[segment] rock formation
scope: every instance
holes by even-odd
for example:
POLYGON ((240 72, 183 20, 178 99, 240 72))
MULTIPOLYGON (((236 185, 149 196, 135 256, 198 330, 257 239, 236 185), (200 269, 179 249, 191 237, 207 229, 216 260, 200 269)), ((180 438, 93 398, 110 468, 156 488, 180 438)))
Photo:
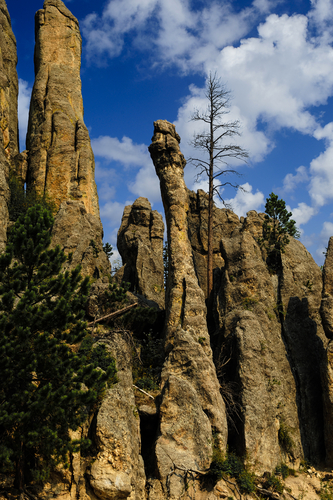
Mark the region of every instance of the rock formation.
POLYGON ((330 339, 324 358, 322 369, 323 390, 324 404, 324 430, 326 450, 326 463, 333 468, 333 444, 332 440, 333 430, 333 341, 332 343, 333 335, 333 237, 331 237, 328 245, 325 262, 323 269, 323 289, 321 307, 321 316, 326 336, 330 339))
POLYGON ((53 244, 60 244, 67 254, 74 250, 73 265, 80 263, 85 274, 97 277, 110 273, 110 265, 102 247, 103 233, 99 213, 97 190, 94 177, 94 158, 87 129, 83 120, 83 109, 80 74, 82 42, 78 22, 61 0, 45 0, 43 9, 36 12, 35 25, 36 40, 35 53, 35 81, 31 99, 27 140, 29 156, 27 174, 27 189, 33 189, 41 195, 47 195, 59 210, 53 232, 53 244))
POLYGON ((82 42, 78 22, 61 0, 45 0, 43 9, 36 12, 35 25, 36 40, 35 53, 35 80, 31 100, 27 141, 27 148, 29 152, 28 184, 40 194, 46 194, 60 207, 61 203, 70 199, 82 201, 88 213, 99 217, 98 197, 94 177, 94 160, 88 132, 83 120, 83 109, 80 74, 82 42))
POLYGON ((132 355, 131 346, 122 333, 110 332, 104 342, 117 361, 117 373, 118 383, 108 391, 99 410, 93 425, 95 443, 98 449, 97 457, 87 472, 90 486, 98 498, 105 499, 116 499, 127 498, 135 500, 145 499, 145 474, 143 460, 141 456, 140 423, 135 408, 135 402, 132 385, 131 361, 132 355))
POLYGON ((130 206, 125 207, 120 228, 118 232, 117 245, 118 250, 122 258, 124 265, 118 272, 115 279, 120 282, 122 281, 131 283, 130 290, 142 295, 151 300, 155 301, 159 306, 164 307, 164 276, 163 253, 164 222, 161 215, 156 211, 152 211, 149 201, 145 198, 140 197, 130 206))
MULTIPOLYGON (((294 460, 304 457, 320 463, 324 455, 322 395, 320 367, 327 342, 321 323, 319 312, 321 297, 321 271, 303 245, 292 238, 283 255, 280 271, 276 274, 269 269, 257 241, 262 235, 262 224, 264 215, 252 211, 240 220, 231 210, 214 208, 214 262, 215 326, 210 324, 217 366, 226 398, 230 397, 228 391, 232 388, 233 396, 241 409, 238 414, 228 407, 231 419, 229 443, 241 455, 247 454, 249 462, 255 465, 257 471, 273 470, 276 465, 288 457, 294 460), (286 428, 294 445, 287 450, 282 435, 286 428), (220 368, 224 359, 230 362, 220 368)), ((201 190, 196 194, 190 191, 189 232, 197 273, 201 287, 206 288, 207 226, 207 195, 201 190)))
MULTIPOLYGON (((243 456, 257 474, 271 472, 283 461, 296 468, 302 458, 333 465, 333 237, 329 243, 323 274, 302 244, 292 238, 277 269, 269 269, 258 240, 262 235, 263 215, 252 211, 240 219, 230 210, 216 208, 214 215, 214 303, 208 314, 205 306, 207 253, 207 196, 203 191, 191 192, 185 186, 183 172, 186 163, 179 149, 180 139, 172 124, 161 120, 156 122, 150 151, 160 183, 168 231, 169 265, 165 305, 164 354, 160 385, 151 397, 145 393, 142 400, 134 393, 132 376, 135 342, 131 334, 122 328, 93 327, 94 336, 115 356, 118 370, 118 382, 108 389, 98 411, 77 434, 91 437, 94 446, 86 455, 74 454, 69 471, 55 469, 50 483, 35 498, 61 497, 65 500, 145 500, 196 498, 214 500, 237 495, 232 484, 221 481, 205 491, 197 478, 188 486, 187 477, 209 468, 214 451, 234 451, 243 456)), ((32 189, 54 201, 57 208, 52 238, 52 245, 59 244, 71 258, 68 268, 81 264, 83 274, 96 278, 86 314, 93 318, 103 311, 110 267, 102 246, 103 231, 100 219, 94 173, 94 161, 88 133, 84 124, 80 76, 81 39, 77 20, 60 0, 45 0, 43 9, 36 13, 35 83, 31 103, 27 141, 28 151, 18 154, 16 48, 5 0, 0 0, 0 183, 0 250, 4 246, 8 221, 9 175, 11 169, 32 189)), ((126 207, 118 235, 118 248, 125 264, 115 277, 131 283, 133 293, 144 295, 146 303, 164 308, 163 221, 146 198, 138 198, 131 207, 126 207)), ((320 490, 319 478, 310 477, 311 491, 320 490)), ((297 478, 290 478, 292 495, 297 496, 297 478)))
POLYGON ((0 40, 0 148, 0 249, 3 250, 5 246, 8 221, 8 211, 9 191, 8 184, 9 172, 14 166, 14 159, 18 152, 18 116, 17 112, 18 94, 18 79, 16 69, 17 60, 16 45, 16 41, 11 27, 11 23, 5 0, 0 0, 0 23, 1 27, 0 40))
POLYGON ((159 433, 155 449, 157 467, 166 498, 179 498, 184 488, 184 483, 180 474, 170 474, 177 466, 186 469, 202 470, 210 466, 215 431, 215 445, 225 450, 227 438, 227 430, 225 408, 220 393, 211 351, 206 321, 206 311, 204 295, 198 284, 194 268, 187 221, 188 203, 187 191, 182 173, 186 163, 179 149, 179 137, 173 124, 160 120, 154 123, 154 135, 149 149, 160 182, 168 233, 169 255, 169 269, 166 298, 165 343, 166 358, 161 375, 162 390, 159 419, 159 433))

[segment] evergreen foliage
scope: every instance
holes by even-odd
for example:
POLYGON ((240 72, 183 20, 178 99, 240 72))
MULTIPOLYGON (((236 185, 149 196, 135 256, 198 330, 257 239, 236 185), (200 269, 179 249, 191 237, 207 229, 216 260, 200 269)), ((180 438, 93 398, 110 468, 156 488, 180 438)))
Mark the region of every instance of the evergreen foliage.
POLYGON ((59 247, 48 250, 53 219, 49 211, 37 204, 20 216, 11 230, 6 250, 0 257, 0 377, 2 382, 0 388, 0 471, 11 471, 15 468, 15 486, 20 489, 31 480, 44 480, 55 465, 62 463, 68 466, 68 454, 89 445, 89 441, 84 439, 72 440, 69 433, 80 427, 102 393, 106 383, 114 375, 115 367, 112 363, 101 370, 95 369, 96 363, 88 361, 87 356, 78 356, 72 346, 80 342, 86 336, 86 324, 84 320, 84 311, 89 289, 89 278, 82 280, 79 267, 70 272, 61 273, 61 267, 67 258, 59 247))
POLYGON ((242 461, 238 456, 233 453, 227 453, 224 458, 218 450, 214 449, 213 454, 213 459, 210 467, 209 474, 216 482, 222 479, 226 476, 229 476, 235 478, 242 492, 250 494, 255 491, 255 479, 253 474, 246 470, 242 461))
POLYGON ((289 236, 298 238, 300 234, 296 226, 296 222, 291 219, 292 213, 288 211, 284 200, 277 198, 279 197, 272 192, 266 200, 265 211, 266 213, 263 225, 263 238, 258 241, 267 249, 267 251, 272 254, 277 254, 284 253, 286 245, 290 242, 289 236))
POLYGON ((109 259, 110 259, 110 258, 113 254, 113 248, 111 244, 107 242, 103 245, 103 250, 106 254, 109 259))

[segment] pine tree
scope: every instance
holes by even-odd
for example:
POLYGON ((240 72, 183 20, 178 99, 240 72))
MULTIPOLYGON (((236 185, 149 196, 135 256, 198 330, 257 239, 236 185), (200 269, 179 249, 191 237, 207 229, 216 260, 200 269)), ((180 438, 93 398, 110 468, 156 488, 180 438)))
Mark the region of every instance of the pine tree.
POLYGON ((296 226, 296 222, 291 219, 292 213, 287 211, 285 202, 272 192, 266 200, 265 211, 266 212, 265 219, 263 223, 263 236, 258 242, 267 250, 269 259, 273 266, 276 267, 280 259, 280 255, 285 252, 285 247, 290 241, 289 236, 296 237, 301 236, 296 226))
POLYGON ((70 272, 61 273, 62 265, 67 259, 60 247, 49 249, 53 218, 49 211, 37 204, 19 217, 11 230, 6 250, 0 257, 0 468, 5 471, 15 470, 15 487, 21 490, 30 479, 44 480, 55 465, 61 463, 68 467, 68 454, 90 444, 87 439, 71 440, 69 431, 78 429, 83 423, 101 395, 106 383, 114 373, 115 368, 113 363, 104 370, 97 370, 94 363, 89 363, 86 356, 78 356, 71 347, 81 341, 87 333, 84 312, 89 289, 89 279, 82 280, 79 267, 70 272))

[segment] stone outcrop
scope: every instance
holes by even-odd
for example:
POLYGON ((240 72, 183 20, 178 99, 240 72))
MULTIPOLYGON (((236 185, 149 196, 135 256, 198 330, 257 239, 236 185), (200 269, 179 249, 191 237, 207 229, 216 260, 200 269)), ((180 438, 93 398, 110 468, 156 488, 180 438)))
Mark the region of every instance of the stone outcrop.
POLYGON ((206 321, 206 309, 204 295, 198 284, 194 269, 191 246, 188 237, 187 213, 189 208, 187 192, 182 173, 186 163, 179 149, 179 138, 174 126, 166 121, 160 120, 154 123, 154 135, 149 150, 160 182, 168 233, 169 263, 166 298, 165 343, 166 358, 161 375, 162 391, 159 418, 159 432, 155 447, 156 465, 166 498, 178 499, 183 492, 184 484, 181 472, 171 474, 176 466, 186 469, 202 470, 209 467, 212 457, 213 440, 222 451, 226 449, 227 431, 225 408, 219 390, 219 386, 213 361, 206 321))
MULTIPOLYGON (((320 368, 327 342, 321 323, 319 312, 321 297, 321 271, 301 243, 292 238, 282 257, 281 270, 276 274, 269 269, 257 241, 262 235, 262 223, 265 215, 252 211, 240 220, 231 210, 214 208, 214 265, 215 324, 210 324, 217 366, 227 402, 229 397, 230 430, 229 443, 240 455, 247 454, 249 462, 255 465, 257 471, 273 470, 277 464, 289 458, 294 461, 303 457, 319 462, 324 457, 322 387, 320 377, 320 368), (282 435, 286 429, 293 445, 287 451, 282 435), (237 412, 230 404, 230 390, 235 403, 240 405, 237 412), (222 363, 229 359, 224 367, 222 363)), ((202 190, 197 193, 190 192, 189 232, 197 274, 202 288, 206 288, 207 228, 207 196, 202 190)))
POLYGON ((89 480, 89 484, 96 496, 101 499, 118 499, 145 500, 145 475, 143 459, 140 454, 140 422, 135 409, 135 402, 132 384, 131 361, 132 355, 131 346, 122 333, 110 332, 104 342, 109 350, 117 361, 117 374, 118 382, 107 393, 99 410, 94 423, 94 438, 98 451, 97 456, 87 473, 89 480))
POLYGON ((323 390, 324 402, 324 429, 326 449, 326 461, 329 466, 333 467, 333 444, 332 440, 333 430, 333 237, 331 237, 328 244, 325 262, 323 269, 323 289, 321 305, 321 316, 326 336, 330 339, 324 358, 322 369, 323 390))
POLYGON ((8 211, 9 193, 8 180, 10 171, 14 164, 14 159, 19 152, 18 139, 18 115, 17 111, 18 95, 18 79, 16 69, 17 60, 16 43, 15 37, 12 31, 10 18, 5 0, 0 0, 0 23, 1 27, 0 34, 0 137, 0 242, 0 252, 5 248, 7 228, 9 218, 8 211))
POLYGON ((70 199, 82 201, 88 213, 99 217, 99 210, 97 192, 94 176, 94 160, 88 132, 83 120, 83 109, 80 74, 82 42, 78 22, 61 0, 45 0, 43 9, 36 12, 35 25, 36 40, 35 53, 35 80, 31 100, 27 141, 27 147, 29 154, 28 185, 40 194, 47 194, 59 208, 62 202, 70 199))
MULTIPOLYGON (((58 211, 53 230, 53 244, 60 244, 66 253, 73 252, 71 267, 81 263, 83 274, 97 278, 110 273, 110 264, 102 248, 103 231, 100 219, 97 191, 94 176, 94 158, 87 129, 83 120, 83 109, 80 74, 82 42, 78 22, 61 0, 45 0, 43 9, 36 12, 35 25, 36 40, 35 51, 35 72, 36 76, 31 99, 27 137, 28 163, 26 175, 27 189, 33 189, 40 195, 46 195, 55 205, 58 211)), ((26 169, 21 168, 23 176, 26 169)))
POLYGON ((152 300, 162 307, 164 307, 165 298, 164 285, 163 244, 164 230, 164 225, 162 217, 157 211, 152 211, 150 202, 145 198, 140 197, 130 206, 125 207, 120 228, 118 232, 117 243, 117 247, 122 259, 124 265, 116 274, 115 279, 120 282, 124 281, 130 283, 130 290, 142 295, 148 299, 152 300))
POLYGON ((52 231, 52 246, 60 245, 66 255, 72 253, 71 259, 65 263, 64 268, 73 268, 81 264, 81 274, 84 276, 89 276, 96 279, 101 278, 110 274, 110 265, 102 246, 103 232, 103 228, 99 218, 87 212, 83 202, 73 201, 69 200, 62 203, 58 212, 55 218, 55 222, 52 231))

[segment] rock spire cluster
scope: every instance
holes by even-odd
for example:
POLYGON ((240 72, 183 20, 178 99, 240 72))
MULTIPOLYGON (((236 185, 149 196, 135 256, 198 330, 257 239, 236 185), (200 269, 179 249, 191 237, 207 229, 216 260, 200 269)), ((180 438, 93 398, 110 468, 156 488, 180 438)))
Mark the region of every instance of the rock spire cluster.
MULTIPOLYGON (((180 150, 180 138, 172 124, 164 120, 154 122, 154 134, 149 149, 160 184, 167 228, 168 250, 168 270, 163 259, 164 224, 162 216, 152 209, 148 200, 141 197, 125 209, 118 235, 118 248, 124 262, 114 279, 130 282, 130 299, 156 308, 158 318, 150 332, 144 332, 151 344, 141 343, 125 328, 99 327, 96 337, 116 359, 118 382, 108 389, 100 407, 76 436, 89 436, 94 445, 87 455, 73 454, 69 471, 58 468, 36 496, 40 499, 60 496, 64 500, 168 500, 189 499, 216 500, 236 495, 234 485, 222 480, 215 484, 207 472, 213 459, 225 457, 228 449, 243 457, 247 466, 258 475, 272 473, 281 463, 297 470, 302 459, 333 467, 333 236, 329 242, 323 274, 301 242, 291 238, 278 269, 270 269, 260 243, 264 215, 252 211, 240 218, 230 210, 214 208, 214 281, 213 298, 208 310, 205 304, 207 256, 207 196, 201 189, 196 193, 187 190, 184 180, 185 159, 180 150), (142 362, 143 349, 151 349, 150 356, 160 356, 160 384, 151 389, 155 396, 133 384, 136 370, 135 361, 142 362)), ((86 315, 93 318, 102 311, 110 277, 110 265, 102 246, 103 231, 94 176, 94 160, 88 132, 84 123, 80 76, 81 38, 78 22, 61 0, 46 0, 36 15, 35 82, 31 100, 26 152, 19 153, 17 107, 18 90, 16 45, 5 0, 0 1, 0 250, 4 249, 9 221, 10 177, 15 174, 26 187, 53 201, 56 207, 52 244, 58 244, 73 257, 68 266, 82 265, 82 274, 95 278, 86 315)))

